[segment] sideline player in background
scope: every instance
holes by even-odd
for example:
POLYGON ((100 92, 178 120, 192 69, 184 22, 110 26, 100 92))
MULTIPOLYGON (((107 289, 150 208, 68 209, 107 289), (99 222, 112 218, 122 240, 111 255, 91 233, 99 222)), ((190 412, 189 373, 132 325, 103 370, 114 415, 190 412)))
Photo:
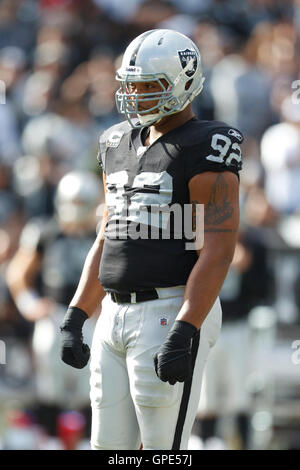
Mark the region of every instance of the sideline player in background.
POLYGON ((93 449, 138 449, 142 441, 144 449, 186 449, 198 406, 203 369, 210 349, 217 340, 221 325, 221 309, 218 295, 232 259, 237 236, 239 217, 239 185, 238 172, 241 167, 241 153, 239 145, 243 139, 240 133, 223 122, 197 120, 192 110, 191 102, 203 89, 200 52, 192 41, 178 32, 169 30, 151 30, 137 37, 126 49, 117 77, 120 87, 116 95, 118 110, 125 115, 127 120, 108 129, 100 138, 99 162, 103 170, 107 206, 101 229, 86 260, 80 282, 62 324, 62 359, 73 367, 82 368, 88 363, 90 353, 82 338, 81 327, 102 299, 102 310, 95 329, 91 353, 91 390, 92 422, 91 445, 93 449), (196 208, 204 204, 204 244, 201 250, 187 249, 187 235, 179 227, 175 212, 168 213, 161 208, 180 207, 183 221, 188 207, 196 208))
MULTIPOLYGON (((90 429, 91 413, 89 402, 88 370, 81 373, 62 363, 60 356, 60 339, 57 333, 67 308, 77 286, 81 273, 83 264, 88 252, 94 241, 96 222, 96 213, 98 205, 103 201, 103 187, 97 176, 90 172, 77 170, 67 173, 60 181, 54 199, 55 213, 54 217, 34 217, 27 222, 21 234, 19 246, 8 267, 7 274, 7 282, 14 300, 22 316, 27 320, 34 323, 32 346, 35 380, 35 393, 30 408, 36 421, 51 436, 57 436, 58 418, 61 412, 71 409, 83 412, 90 429)), ((84 333, 86 338, 92 338, 98 309, 91 321, 86 323, 84 333)))

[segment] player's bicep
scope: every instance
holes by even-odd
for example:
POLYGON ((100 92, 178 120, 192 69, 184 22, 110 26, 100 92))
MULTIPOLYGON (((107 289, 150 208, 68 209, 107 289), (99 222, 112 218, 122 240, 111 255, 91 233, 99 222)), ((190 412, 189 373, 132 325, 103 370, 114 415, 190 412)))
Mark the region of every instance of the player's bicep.
POLYGON ((192 204, 204 204, 204 225, 199 223, 199 229, 204 231, 204 244, 201 253, 212 253, 216 256, 225 257, 223 259, 232 258, 237 237, 239 221, 239 182, 237 176, 231 172, 226 172, 205 172, 194 176, 189 182, 190 200, 192 204))

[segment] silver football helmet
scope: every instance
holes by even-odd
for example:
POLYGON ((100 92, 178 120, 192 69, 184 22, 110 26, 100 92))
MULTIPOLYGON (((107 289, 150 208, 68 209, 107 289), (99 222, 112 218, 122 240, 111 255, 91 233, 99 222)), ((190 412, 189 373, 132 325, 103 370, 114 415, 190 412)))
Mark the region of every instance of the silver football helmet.
POLYGON ((124 114, 132 127, 136 128, 150 125, 168 115, 180 112, 200 93, 203 87, 204 78, 202 74, 201 57, 198 49, 191 39, 180 33, 172 30, 158 29, 145 32, 131 42, 124 53, 121 66, 117 71, 116 78, 121 85, 116 94, 116 103, 119 112, 124 114), (152 82, 154 81, 160 85, 161 91, 153 93, 132 93, 131 83, 142 82, 152 82), (140 103, 146 103, 154 100, 156 105, 142 111, 140 103), (138 121, 133 119, 138 116, 138 121))
POLYGON ((90 223, 95 222, 95 213, 98 205, 103 198, 103 186, 101 181, 94 173, 87 171, 80 171, 76 170, 66 174, 60 181, 58 185, 55 197, 55 206, 59 221, 63 225, 70 224, 73 226, 84 226, 84 224, 88 230, 90 223))

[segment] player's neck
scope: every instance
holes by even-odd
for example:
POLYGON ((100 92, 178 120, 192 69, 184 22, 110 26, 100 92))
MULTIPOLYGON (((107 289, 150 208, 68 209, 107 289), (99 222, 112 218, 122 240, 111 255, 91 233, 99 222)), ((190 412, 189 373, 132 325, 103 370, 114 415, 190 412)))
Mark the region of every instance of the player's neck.
POLYGON ((159 123, 155 123, 154 125, 150 126, 150 131, 145 141, 145 145, 149 146, 156 140, 163 135, 178 127, 182 126, 184 124, 195 116, 191 105, 190 105, 182 111, 178 113, 168 116, 160 121, 159 123))

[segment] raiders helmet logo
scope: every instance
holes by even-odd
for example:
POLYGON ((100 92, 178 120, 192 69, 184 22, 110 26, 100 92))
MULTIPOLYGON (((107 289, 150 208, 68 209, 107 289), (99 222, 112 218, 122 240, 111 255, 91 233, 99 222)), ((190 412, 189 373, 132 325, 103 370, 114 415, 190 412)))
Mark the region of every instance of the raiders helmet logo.
POLYGON ((185 70, 185 74, 189 77, 192 77, 196 71, 198 63, 197 56, 196 52, 189 49, 186 49, 182 51, 178 51, 178 54, 180 59, 181 65, 183 69, 190 63, 190 65, 186 71, 185 70), (189 62, 193 61, 192 62, 192 63, 189 62))

